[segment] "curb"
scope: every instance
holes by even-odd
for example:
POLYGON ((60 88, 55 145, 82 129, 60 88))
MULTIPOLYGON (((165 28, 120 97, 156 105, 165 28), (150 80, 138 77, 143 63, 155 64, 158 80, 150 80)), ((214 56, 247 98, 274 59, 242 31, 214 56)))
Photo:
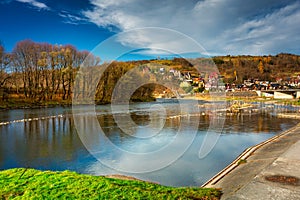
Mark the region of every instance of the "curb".
POLYGON ((289 134, 292 131, 300 127, 300 123, 293 127, 279 134, 272 137, 267 140, 256 145, 248 148, 243 151, 234 161, 218 173, 202 185, 201 187, 212 187, 217 183, 224 177, 237 167, 240 160, 246 160, 249 156, 250 158, 251 154, 257 150, 265 145, 270 143, 277 139, 289 134))

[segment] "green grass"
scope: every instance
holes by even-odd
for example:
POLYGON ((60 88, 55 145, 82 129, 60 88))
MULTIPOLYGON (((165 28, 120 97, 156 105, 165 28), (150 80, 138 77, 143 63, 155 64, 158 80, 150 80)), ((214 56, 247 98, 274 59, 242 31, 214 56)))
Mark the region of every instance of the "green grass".
POLYGON ((221 195, 220 191, 215 189, 193 188, 186 187, 178 188, 163 186, 157 184, 140 181, 114 179, 97 176, 85 175, 69 171, 58 172, 48 171, 42 171, 31 169, 18 168, 0 171, 0 199, 208 199, 219 199, 221 195))

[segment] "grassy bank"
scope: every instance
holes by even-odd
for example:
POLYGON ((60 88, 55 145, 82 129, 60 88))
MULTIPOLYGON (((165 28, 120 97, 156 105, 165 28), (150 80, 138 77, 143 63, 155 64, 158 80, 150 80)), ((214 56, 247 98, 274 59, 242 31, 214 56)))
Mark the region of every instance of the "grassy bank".
POLYGON ((0 110, 3 109, 14 109, 33 108, 41 108, 48 107, 63 106, 67 106, 71 105, 72 102, 70 100, 60 101, 33 101, 29 99, 22 99, 12 98, 6 101, 0 101, 0 110))
MULTIPOLYGON (((15 109, 34 108, 44 108, 48 107, 65 106, 71 106, 72 104, 72 100, 55 100, 49 101, 51 100, 45 101, 34 101, 29 99, 11 98, 5 101, 0 100, 0 110, 15 109)), ((139 98, 131 99, 132 102, 151 102, 155 101, 155 98, 146 97, 143 97, 139 98)), ((99 102, 95 101, 95 104, 100 105, 104 104, 108 104, 111 102, 99 102)))
POLYGON ((18 168, 2 171, 0 171, 0 199, 81 199, 219 199, 221 192, 215 189, 193 188, 177 188, 162 186, 157 184, 140 181, 130 180, 123 180, 87 175, 78 174, 74 172, 66 171, 60 172, 46 171, 42 171, 31 169, 18 168))

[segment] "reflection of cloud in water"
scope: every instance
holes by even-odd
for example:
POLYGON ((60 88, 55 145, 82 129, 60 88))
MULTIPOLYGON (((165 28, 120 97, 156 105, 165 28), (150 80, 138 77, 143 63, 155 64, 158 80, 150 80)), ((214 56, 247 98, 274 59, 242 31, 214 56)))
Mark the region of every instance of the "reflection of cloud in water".
MULTIPOLYGON (((103 163, 113 163, 113 169, 135 169, 140 172, 144 172, 145 169, 149 169, 154 170, 163 163, 167 161, 171 158, 184 152, 186 148, 187 143, 193 140, 193 135, 181 133, 176 135, 176 140, 174 134, 163 134, 159 137, 153 137, 149 139, 145 140, 134 139, 129 142, 122 143, 122 145, 128 145, 132 146, 135 151, 130 153, 130 154, 126 151, 121 151, 117 153, 107 155, 102 152, 95 156, 103 163), (156 146, 163 146, 160 148, 156 150, 156 146)), ((125 146, 120 148, 125 149, 125 146)), ((107 148, 103 148, 108 151, 107 148)))
MULTIPOLYGON (((126 131, 128 128, 126 124, 128 120, 121 120, 123 127, 122 131, 127 134, 126 139, 116 144, 113 143, 109 135, 103 133, 98 120, 95 116, 76 115, 77 113, 74 116, 75 125, 81 140, 90 153, 105 165, 117 170, 125 172, 139 173, 143 173, 157 170, 165 167, 177 160, 183 154, 193 141, 193 140, 197 132, 198 123, 192 123, 188 118, 180 120, 180 125, 177 131, 167 131, 164 128, 162 132, 151 137, 151 132, 153 132, 153 128, 145 126, 145 127, 134 126, 134 121, 130 127, 129 135, 126 131), (143 134, 142 131, 149 132, 149 134, 143 134), (160 138, 155 138, 158 136, 164 136, 160 138), (130 134, 133 129, 134 134, 130 134), (108 153, 111 157, 107 157, 108 153), (137 131, 140 129, 141 132, 137 131), (143 137, 140 136, 141 133, 143 137)), ((155 127, 160 127, 164 125, 163 119, 154 117, 151 121, 155 127)), ((85 111, 89 112, 93 110, 91 106, 89 111, 87 108, 85 111)), ((117 119, 115 115, 113 119, 117 119)), ((131 118, 129 116, 125 118, 131 118)))
MULTIPOLYGON (((137 168, 141 169, 146 168, 153 166, 153 168, 158 165, 164 160, 171 156, 173 152, 185 150, 186 146, 186 140, 190 140, 192 136, 184 134, 179 135, 180 139, 176 140, 175 144, 176 148, 172 152, 164 153, 160 154, 160 156, 150 160, 147 156, 143 157, 138 157, 141 159, 132 159, 128 154, 124 153, 115 157, 117 155, 109 155, 104 158, 101 158, 101 161, 109 160, 114 162, 114 168, 118 169, 121 168, 125 168, 130 169, 137 168)), ((103 165, 99 162, 93 164, 88 167, 87 172, 97 175, 114 174, 122 174, 129 175, 145 180, 150 180, 155 182, 159 182, 163 184, 172 184, 174 180, 166 182, 168 180, 166 177, 174 176, 173 172, 178 174, 178 170, 180 170, 179 166, 175 165, 175 166, 149 173, 138 174, 122 173, 108 168, 103 165)), ((147 144, 141 143, 137 141, 130 145, 135 145, 137 149, 142 151, 146 148, 148 148, 151 141, 147 144)), ((190 161, 188 161, 187 165, 190 165, 190 161)), ((170 138, 168 137, 163 139, 166 140, 170 138)), ((160 140, 155 140, 156 142, 160 140)), ((182 162, 181 166, 184 164, 182 162)))
MULTIPOLYGON (((177 161, 166 167, 157 171, 139 174, 125 173, 120 172, 106 167, 99 162, 93 163, 86 169, 88 174, 89 173, 96 175, 121 174, 135 177, 141 179, 159 183, 164 185, 177 186, 199 186, 201 185, 219 171, 229 164, 235 157, 241 153, 241 150, 258 143, 272 136, 272 134, 263 134, 259 135, 248 134, 237 137, 234 135, 223 135, 211 153, 203 159, 198 159, 198 152, 204 137, 204 132, 198 134, 190 148, 185 152, 184 156, 180 157, 177 161)), ((115 161, 116 166, 125 166, 129 168, 138 166, 142 168, 158 164, 163 160, 165 155, 152 160, 142 159, 136 162, 134 162, 124 154, 118 156, 119 162, 115 161)), ((137 142, 133 145, 137 145, 141 149, 145 148, 145 145, 137 142)), ((184 143, 184 142, 177 143, 179 149, 184 143)), ((114 159, 109 156, 103 159, 114 159)), ((182 137, 188 137, 188 133, 187 135, 182 135, 182 137)))

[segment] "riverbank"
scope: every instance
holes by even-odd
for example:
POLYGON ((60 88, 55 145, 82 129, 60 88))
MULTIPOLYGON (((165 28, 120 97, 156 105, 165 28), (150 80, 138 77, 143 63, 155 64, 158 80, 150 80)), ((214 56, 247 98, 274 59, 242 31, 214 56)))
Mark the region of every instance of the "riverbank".
POLYGON ((196 188, 191 188, 187 187, 177 188, 169 187, 147 182, 136 180, 124 180, 99 176, 84 175, 69 171, 58 172, 48 171, 41 171, 33 169, 17 168, 1 171, 0 172, 0 199, 12 199, 16 198, 27 199, 106 199, 195 199, 216 200, 220 198, 221 193, 218 189, 196 188))
MULTIPOLYGON (((271 98, 263 98, 257 96, 256 92, 250 91, 239 91, 235 92, 225 92, 227 94, 219 93, 223 95, 219 96, 215 94, 211 95, 208 93, 201 93, 196 95, 190 96, 186 96, 180 100, 198 100, 210 102, 211 101, 230 101, 239 100, 247 102, 261 102, 282 104, 293 105, 300 105, 300 101, 296 99, 286 100, 278 100, 280 99, 275 100, 271 98)), ((42 108, 62 106, 62 107, 67 106, 72 106, 72 100, 62 100, 40 101, 33 101, 29 99, 17 98, 11 98, 4 101, 0 101, 0 110, 15 109, 28 109, 42 108)), ((138 99, 133 99, 133 102, 150 102, 155 101, 155 98, 142 98, 138 99)), ((110 102, 94 102, 98 105, 108 104, 110 102)))
MULTIPOLYGON (((72 100, 62 100, 42 101, 33 101, 29 99, 12 98, 5 101, 1 101, 0 99, 0 110, 17 109, 34 109, 43 108, 60 107, 58 106, 64 107, 68 107, 72 106, 72 100)), ((141 98, 139 99, 133 99, 132 102, 137 102, 135 103, 142 102, 151 102, 155 101, 155 98, 141 98)), ((105 105, 111 103, 109 102, 95 102, 96 105, 105 105)))
POLYGON ((242 153, 240 157, 232 163, 216 176, 206 183, 203 187, 221 188, 223 194, 221 199, 300 199, 300 159, 299 155, 300 149, 300 123, 298 125, 265 142, 248 149, 242 153))
POLYGON ((62 101, 35 101, 24 99, 10 99, 6 101, 0 101, 0 110, 17 109, 33 109, 42 108, 53 107, 62 106, 62 107, 66 106, 70 106, 72 105, 72 101, 68 100, 62 101))

